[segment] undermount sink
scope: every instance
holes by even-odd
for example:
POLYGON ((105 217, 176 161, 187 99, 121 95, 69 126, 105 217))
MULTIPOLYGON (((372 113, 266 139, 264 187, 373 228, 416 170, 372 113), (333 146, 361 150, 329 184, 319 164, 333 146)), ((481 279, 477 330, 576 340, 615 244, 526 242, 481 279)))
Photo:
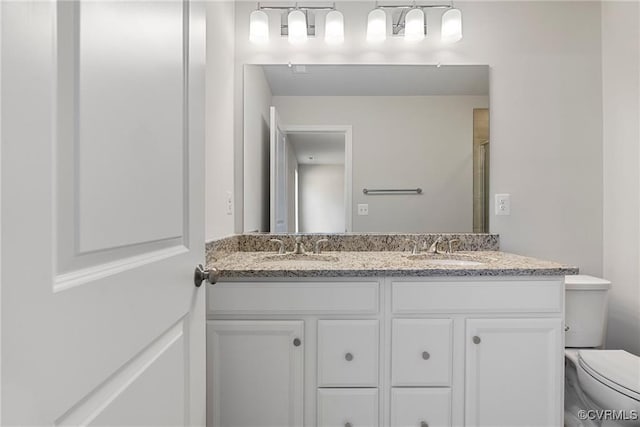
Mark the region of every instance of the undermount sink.
POLYGON ((449 266, 479 266, 485 264, 482 262, 465 259, 449 258, 437 258, 430 254, 416 254, 414 255, 408 255, 406 258, 413 261, 418 261, 424 264, 434 265, 449 266))
POLYGON ((303 254, 287 253, 285 254, 273 254, 264 256, 261 261, 264 262, 278 262, 289 261, 293 262, 302 261, 306 261, 335 262, 339 261, 339 258, 335 256, 320 254, 305 253, 303 254))

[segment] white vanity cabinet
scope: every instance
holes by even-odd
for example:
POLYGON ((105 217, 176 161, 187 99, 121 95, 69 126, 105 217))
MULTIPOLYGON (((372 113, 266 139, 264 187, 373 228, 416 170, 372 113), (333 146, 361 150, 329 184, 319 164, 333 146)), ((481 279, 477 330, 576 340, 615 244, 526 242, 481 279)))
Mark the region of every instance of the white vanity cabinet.
POLYGON ((369 427, 518 426, 562 426, 563 358, 563 278, 554 276, 517 277, 336 278, 224 280, 208 289, 208 373, 209 425, 219 427, 302 426, 369 427))

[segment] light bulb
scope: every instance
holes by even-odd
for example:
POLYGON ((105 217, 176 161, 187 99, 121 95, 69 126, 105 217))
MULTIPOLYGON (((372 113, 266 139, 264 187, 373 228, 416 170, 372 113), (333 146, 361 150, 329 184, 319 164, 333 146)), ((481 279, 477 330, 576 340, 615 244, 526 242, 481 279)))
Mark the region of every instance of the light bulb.
POLYGON ((414 8, 407 13, 405 17, 405 32, 404 36, 405 40, 410 41, 419 41, 424 39, 425 35, 425 16, 423 11, 418 8, 414 8))
POLYGON ((269 40, 269 30, 268 15, 264 11, 258 10, 254 10, 250 15, 250 31, 249 38, 250 42, 257 44, 266 44, 269 40))
POLYGON ((307 31, 307 25, 305 13, 300 10, 292 10, 288 15, 288 39, 291 44, 300 44, 306 42, 308 38, 307 31))
POLYGON ((377 42, 383 42, 386 38, 386 14, 383 9, 380 8, 372 10, 368 15, 367 34, 367 41, 376 43, 377 42))
POLYGON ((336 10, 332 10, 327 13, 325 21, 325 42, 328 44, 342 44, 344 41, 344 21, 343 14, 336 10))
POLYGON ((459 41, 462 37, 462 15, 460 10, 455 8, 451 8, 445 12, 442 16, 441 34, 441 38, 442 42, 447 43, 451 43, 459 41))

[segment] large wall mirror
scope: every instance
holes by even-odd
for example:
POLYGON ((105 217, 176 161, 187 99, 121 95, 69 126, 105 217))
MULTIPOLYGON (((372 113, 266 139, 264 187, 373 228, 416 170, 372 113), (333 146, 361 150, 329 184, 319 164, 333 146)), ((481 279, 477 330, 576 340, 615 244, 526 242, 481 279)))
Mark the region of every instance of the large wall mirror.
POLYGON ((243 94, 244 180, 244 231, 317 233, 356 232, 488 232, 489 158, 489 67, 481 65, 464 66, 380 65, 245 65, 243 94))

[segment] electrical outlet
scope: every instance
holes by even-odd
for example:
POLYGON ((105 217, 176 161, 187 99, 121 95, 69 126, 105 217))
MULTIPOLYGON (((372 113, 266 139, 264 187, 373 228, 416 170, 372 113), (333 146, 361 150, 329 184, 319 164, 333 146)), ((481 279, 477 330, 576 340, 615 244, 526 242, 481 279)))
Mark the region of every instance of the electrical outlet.
POLYGON ((358 204, 358 215, 360 216, 364 216, 368 215, 368 204, 358 204))
POLYGON ((233 213, 233 201, 232 192, 227 192, 226 195, 226 201, 225 199, 226 207, 226 214, 228 215, 232 215, 233 213))
POLYGON ((495 215, 510 215, 510 194, 505 193, 503 194, 495 194, 495 215))

